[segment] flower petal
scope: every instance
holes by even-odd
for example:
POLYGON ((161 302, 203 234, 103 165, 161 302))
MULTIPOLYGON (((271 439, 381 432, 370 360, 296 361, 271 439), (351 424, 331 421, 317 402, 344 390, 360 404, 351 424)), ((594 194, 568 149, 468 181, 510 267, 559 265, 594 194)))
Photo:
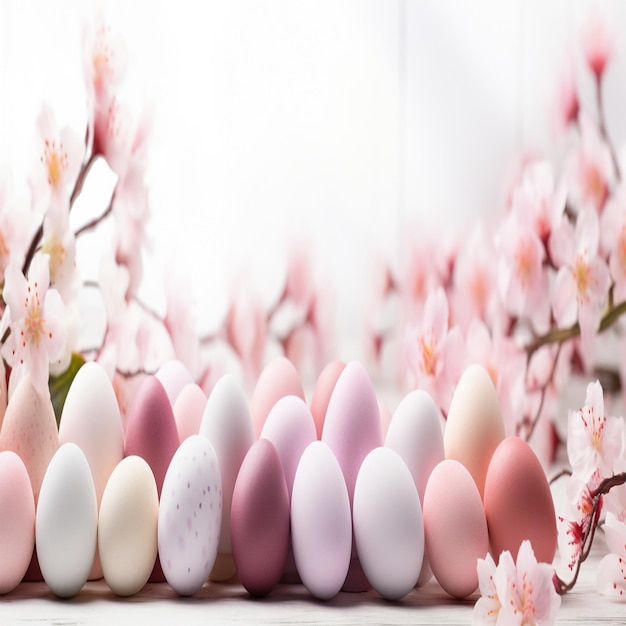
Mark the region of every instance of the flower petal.
POLYGON ((622 600, 626 598, 626 563, 622 558, 615 554, 608 554, 603 558, 598 567, 597 586, 599 593, 622 600))

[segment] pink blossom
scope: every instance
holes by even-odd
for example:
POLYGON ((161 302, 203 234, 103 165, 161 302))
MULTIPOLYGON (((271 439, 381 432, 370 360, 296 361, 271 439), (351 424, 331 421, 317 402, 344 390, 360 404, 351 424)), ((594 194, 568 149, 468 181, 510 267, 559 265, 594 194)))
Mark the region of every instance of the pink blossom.
POLYGON ((623 520, 618 520, 613 513, 607 513, 604 527, 606 542, 610 553, 604 557, 598 568, 598 590, 603 594, 623 600, 626 596, 626 525, 623 520))
POLYGON ((565 168, 566 176, 572 203, 579 210, 590 207, 601 213, 608 196, 610 187, 615 176, 614 167, 609 148, 600 135, 597 127, 591 119, 582 111, 579 116, 580 138, 580 144, 568 157, 565 168))
POLYGON ((559 130, 565 129, 577 120, 580 109, 580 105, 578 96, 575 72, 573 60, 571 55, 569 55, 559 76, 557 86, 556 109, 557 126, 559 130))
POLYGON ((560 227, 554 231, 550 241, 550 249, 553 260, 560 267, 556 277, 552 298, 552 307, 557 323, 562 327, 570 326, 578 320, 580 327, 581 344, 583 352, 590 353, 600 321, 602 310, 605 304, 611 280, 608 268, 604 260, 598 255, 599 235, 598 213, 589 208, 579 214, 575 229, 567 219, 563 217, 560 227))
POLYGON ((623 184, 618 189, 607 202, 600 220, 601 246, 609 258, 609 265, 611 276, 614 282, 613 298, 616 303, 620 303, 626 299, 626 188, 623 184))
POLYGON ((604 479, 613 475, 615 463, 620 459, 624 451, 625 426, 622 418, 610 417, 605 416, 603 392, 601 384, 597 381, 587 386, 585 405, 577 411, 570 411, 568 421, 567 452, 574 476, 583 481, 588 481, 597 470, 600 477, 604 479))
POLYGON ((38 211, 47 211, 51 201, 57 210, 66 211, 69 206, 69 186, 74 184, 79 171, 83 152, 83 148, 77 135, 72 129, 68 128, 58 131, 53 111, 49 107, 44 106, 38 118, 37 125, 39 148, 38 158, 30 182, 33 200, 33 205, 38 211))
POLYGON ((515 563, 509 551, 501 552, 497 568, 489 556, 486 560, 478 559, 478 569, 481 597, 477 602, 474 609, 473 624, 518 625, 522 626, 547 625, 553 624, 561 601, 553 584, 553 569, 548 563, 537 563, 530 541, 524 540, 520 546, 515 563))
POLYGON ((33 384, 42 394, 47 388, 49 364, 62 356, 66 339, 66 330, 64 324, 65 309, 57 289, 49 289, 49 275, 48 256, 37 254, 32 261, 27 280, 16 265, 10 263, 6 272, 3 296, 7 306, 1 323, 2 335, 10 325, 11 333, 3 348, 3 355, 12 366, 11 384, 14 385, 26 371, 31 375, 33 384))
POLYGON ((583 52, 586 62, 598 81, 600 80, 613 51, 614 45, 614 36, 610 28, 606 17, 596 10, 584 22, 581 34, 581 40, 583 52))
POLYGON ((411 325, 407 330, 405 347, 409 370, 413 378, 413 386, 427 390, 446 414, 449 407, 452 393, 464 367, 463 342, 459 326, 449 327, 449 316, 448 301, 443 288, 439 287, 430 293, 426 301, 423 318, 420 325, 411 325))
POLYGON ((387 260, 379 253, 374 257, 369 274, 369 299, 366 306, 367 315, 366 326, 367 353, 377 367, 382 361, 384 349, 397 338, 399 308, 398 306, 399 296, 391 267, 387 260))
POLYGON ((500 260, 498 270, 498 281, 501 297, 508 311, 515 316, 530 319, 535 330, 540 333, 547 331, 549 326, 549 302, 546 296, 549 290, 549 280, 547 272, 543 265, 545 257, 545 250, 540 238, 535 230, 530 216, 517 204, 506 218, 498 233, 498 249, 500 260))
POLYGON ((604 508, 607 513, 612 513, 618 521, 626 523, 626 485, 619 485, 621 486, 613 487, 604 497, 604 508))
POLYGON ((49 256, 50 284, 58 290, 66 304, 77 295, 76 242, 74 232, 70 229, 68 213, 49 211, 44 220, 43 229, 42 252, 49 256))

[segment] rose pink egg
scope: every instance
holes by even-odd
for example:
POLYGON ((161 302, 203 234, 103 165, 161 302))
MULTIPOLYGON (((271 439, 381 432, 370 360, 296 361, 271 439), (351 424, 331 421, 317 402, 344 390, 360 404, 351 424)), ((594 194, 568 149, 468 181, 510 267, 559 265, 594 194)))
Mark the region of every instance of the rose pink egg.
POLYGON ((330 397, 335 386, 338 378, 345 366, 344 362, 335 360, 328 363, 321 372, 318 378, 314 388, 310 403, 310 408, 315 423, 317 439, 321 439, 322 431, 330 397))
POLYGON ((536 557, 539 562, 552 563, 557 545, 557 530, 554 504, 548 481, 539 460, 528 444, 518 437, 508 437, 502 441, 494 453, 488 468, 485 484, 484 505, 489 531, 489 535, 492 553, 497 561, 502 551, 507 550, 515 556, 523 540, 530 540, 536 557))
POLYGON ((35 541, 35 507, 31 484, 26 468, 20 457, 12 451, 2 451, 0 455, 0 553, 2 557, 2 565, 0 569, 0 595, 12 591, 21 581, 30 563, 35 541))
POLYGON ((187 368, 179 361, 174 359, 165 363, 160 367, 155 376, 163 386, 172 407, 183 388, 189 384, 193 383, 193 379, 187 368))
POLYGON ((447 458, 433 469, 426 487, 423 505, 423 514, 426 550, 434 576, 445 591, 453 597, 463 598, 471 594, 478 587, 477 558, 485 558, 489 548, 489 540, 486 520, 481 497, 470 473, 460 462, 447 458))
POLYGON ((191 436, 199 434, 200 426, 207 399, 202 389, 196 383, 189 383, 179 393, 173 406, 173 411, 179 436, 181 442, 191 436))
POLYGON ((267 595, 279 581, 285 565, 288 549, 290 518, 289 494, 280 459, 273 444, 268 439, 260 439, 253 444, 243 461, 233 490, 231 513, 231 539, 233 555, 240 582, 251 595, 258 596, 267 595))
POLYGON ((293 364, 286 358, 281 356, 273 359, 264 368, 257 382, 251 399, 250 408, 256 438, 260 437, 263 426, 271 409, 280 398, 290 395, 294 395, 304 400, 305 396, 300 378, 293 364))

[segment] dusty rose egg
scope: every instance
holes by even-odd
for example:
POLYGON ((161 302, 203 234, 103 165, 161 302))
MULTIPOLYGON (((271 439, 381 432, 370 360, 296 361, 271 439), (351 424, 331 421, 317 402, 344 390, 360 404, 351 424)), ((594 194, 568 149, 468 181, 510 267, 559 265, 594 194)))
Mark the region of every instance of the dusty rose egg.
POLYGON ((284 569, 288 549, 290 518, 289 494, 280 459, 273 444, 268 439, 260 439, 253 444, 243 461, 233 491, 231 511, 231 541, 234 560, 241 584, 254 596, 263 596, 268 594, 278 582, 284 569))
POLYGON ((335 360, 328 363, 321 372, 316 382, 310 402, 310 408, 315 423, 317 438, 321 439, 322 432, 330 397, 338 379, 345 366, 344 362, 335 360))
POLYGON ((207 400, 207 398, 202 389, 196 383, 189 383, 179 393, 173 406, 173 412, 179 436, 181 442, 191 436, 199 434, 200 426, 207 400))
POLYGON ((447 458, 433 469, 426 487, 423 505, 423 514, 426 550, 433 573, 442 588, 453 597, 464 598, 473 592, 478 586, 477 559, 485 557, 489 549, 487 524, 481 498, 475 483, 468 470, 460 462, 447 458))
POLYGON ((250 408, 256 438, 260 437, 263 426, 271 409, 280 398, 290 395, 294 395, 304 400, 305 396, 301 381, 293 363, 283 356, 272 359, 264 368, 257 382, 251 399, 250 408))
POLYGON ((174 359, 165 363, 160 367, 155 376, 163 386, 172 407, 183 388, 189 384, 193 383, 193 379, 187 368, 179 361, 174 359))
POLYGON ((536 557, 539 562, 552 563, 556 551, 557 541, 557 530, 554 503, 548 482, 541 464, 533 451, 527 443, 518 437, 507 437, 498 447, 494 453, 488 468, 485 484, 484 505, 489 531, 489 535, 492 553, 497 560, 503 550, 509 550, 512 555, 516 555, 523 540, 530 540, 536 557))
POLYGON ((0 455, 0 553, 2 557, 2 565, 0 569, 0 594, 8 593, 20 583, 30 563, 35 541, 35 507, 31 484, 26 468, 18 455, 11 451, 2 451, 0 455))

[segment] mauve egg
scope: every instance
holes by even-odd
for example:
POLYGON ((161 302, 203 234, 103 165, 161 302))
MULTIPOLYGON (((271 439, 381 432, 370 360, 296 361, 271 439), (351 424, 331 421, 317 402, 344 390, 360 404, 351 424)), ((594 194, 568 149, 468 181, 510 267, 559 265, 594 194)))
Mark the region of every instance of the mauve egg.
POLYGON ((180 441, 183 441, 190 436, 199 434, 200 427, 207 400, 207 398, 203 390, 196 383, 189 383, 179 393, 173 406, 173 412, 180 441))
POLYGON ((158 551, 164 574, 171 587, 181 595, 192 595, 204 585, 214 563, 218 548, 222 509, 222 491, 218 460, 211 444, 205 437, 194 435, 184 440, 173 457, 165 477, 159 507, 158 530, 158 551))
POLYGON ((265 366, 258 379, 251 399, 250 408, 256 438, 260 437, 263 426, 271 409, 280 398, 290 395, 295 395, 304 400, 305 396, 300 378, 293 364, 286 358, 281 356, 273 359, 265 366))
POLYGON ((492 554, 497 560, 502 551, 507 550, 515 556, 522 542, 527 539, 531 542, 536 558, 540 562, 552 563, 557 548, 557 530, 554 504, 549 484, 541 464, 530 446, 519 437, 508 437, 502 441, 493 454, 486 476, 484 498, 484 505, 488 526, 492 554))
POLYGON ((338 593, 344 583, 350 563, 352 546, 352 522, 349 497, 340 466, 328 445, 320 441, 315 441, 304 450, 295 474, 291 503, 291 527, 293 551, 297 570, 304 585, 311 594, 320 599, 330 599, 338 593))
POLYGON ((434 576, 445 591, 453 597, 463 598, 471 594, 478 587, 477 558, 484 558, 489 550, 489 540, 486 520, 482 500, 472 476, 466 468, 456 460, 446 459, 440 463, 433 469, 426 487, 423 505, 423 514, 426 550, 434 576))
POLYGON ((32 487, 36 506, 38 501, 41 484, 47 467, 59 446, 56 419, 49 395, 40 395, 32 385, 30 375, 26 374, 18 383, 8 404, 0 433, 0 450, 11 450, 18 454, 24 463, 28 472, 32 487))
POLYGON ((310 406, 311 412, 315 423, 317 439, 321 439, 322 432, 330 397, 337 381, 339 376, 345 367, 345 363, 341 361, 336 360, 328 363, 321 372, 317 380, 311 397, 310 406))
POLYGON ((0 569, 0 595, 10 592, 20 583, 30 563, 35 541, 35 507, 32 489, 28 473, 21 458, 13 451, 2 451, 0 455, 0 555, 2 555, 2 563, 0 569))
POLYGON ((205 407, 199 433, 211 442, 218 459, 222 484, 222 520, 219 546, 215 564, 210 576, 211 580, 219 581, 231 578, 235 572, 231 542, 231 506, 234 487, 242 463, 255 438, 249 408, 241 386, 232 375, 226 374, 219 379, 210 394, 205 407))
POLYGON ((146 459, 154 474, 157 490, 160 496, 163 481, 170 462, 180 443, 172 408, 164 388, 158 379, 154 376, 147 376, 138 389, 129 413, 125 441, 125 456, 136 455, 146 459))
POLYGON ((40 568, 45 581, 53 593, 60 597, 70 597, 78 593, 87 580, 94 558, 96 549, 98 516, 96 493, 88 462, 82 450, 75 443, 66 443, 59 448, 50 462, 43 480, 36 512, 36 549, 40 568))
MULTIPOLYGON (((347 364, 340 375, 330 398, 321 439, 331 448, 341 467, 347 487, 351 505, 353 501, 354 488, 359 469, 364 459, 371 450, 382 445, 381 424, 378 403, 372 382, 362 364, 356 361, 347 364)), ((356 549, 353 544, 352 560, 343 591, 363 591, 370 588, 359 563, 356 549)))
POLYGON ((114 593, 121 596, 133 595, 144 587, 153 569, 157 554, 157 526, 159 506, 156 484, 151 470, 145 460, 137 456, 130 456, 123 459, 116 467, 110 477, 102 497, 99 514, 98 529, 98 548, 104 577, 107 584, 114 593))
POLYGON ((362 463, 355 486, 353 508, 353 520, 354 532, 359 558, 365 574, 374 589, 386 599, 397 600, 408 594, 415 585, 421 570, 424 550, 424 531, 420 501, 412 476, 402 458, 390 448, 380 447, 370 452, 362 463))
POLYGON ((163 364, 158 370, 155 375, 163 387, 168 397, 171 406, 173 406, 179 394, 185 386, 194 382, 189 370, 179 361, 174 359, 163 364))
POLYGON ((495 450, 505 436, 504 425, 496 390, 488 373, 482 366, 475 364, 466 369, 460 379, 454 392, 448 414, 444 437, 445 458, 458 460, 468 469, 474 480, 482 498, 488 465, 495 450))
POLYGON ((243 461, 233 491, 231 515, 231 538, 233 555, 240 582, 253 596, 263 596, 268 594, 279 581, 285 565, 288 548, 290 521, 290 505, 287 485, 279 456, 273 444, 268 439, 260 439, 253 444, 243 461))

